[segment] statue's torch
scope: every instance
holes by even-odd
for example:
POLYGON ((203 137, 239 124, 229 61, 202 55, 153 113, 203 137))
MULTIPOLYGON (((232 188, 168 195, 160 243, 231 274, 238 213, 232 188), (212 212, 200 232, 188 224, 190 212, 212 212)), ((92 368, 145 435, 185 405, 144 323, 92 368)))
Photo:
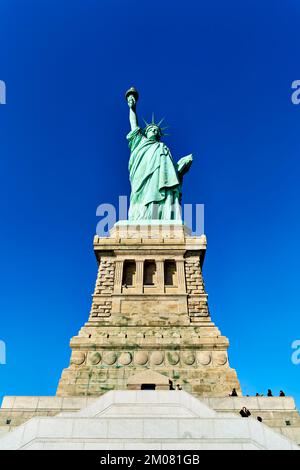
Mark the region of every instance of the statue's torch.
POLYGON ((126 91, 125 96, 126 101, 128 102, 131 97, 133 97, 135 101, 135 104, 138 101, 139 95, 137 90, 133 87, 132 87, 126 91))

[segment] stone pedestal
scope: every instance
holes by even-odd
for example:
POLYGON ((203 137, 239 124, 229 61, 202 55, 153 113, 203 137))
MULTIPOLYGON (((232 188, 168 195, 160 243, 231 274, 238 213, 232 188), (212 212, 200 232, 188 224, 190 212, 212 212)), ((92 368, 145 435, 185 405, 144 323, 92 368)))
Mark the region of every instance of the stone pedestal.
POLYGON ((206 236, 193 237, 188 229, 181 224, 162 225, 158 224, 134 226, 124 222, 116 224, 108 238, 94 237, 94 248, 99 267, 89 320, 71 341, 72 354, 69 367, 63 371, 56 397, 5 397, 0 410, 0 449, 245 449, 298 449, 292 442, 300 444, 300 418, 292 397, 254 397, 242 396, 235 370, 229 367, 227 352, 228 342, 211 320, 202 275, 202 269, 206 248, 206 236), (251 418, 241 418, 238 411, 245 406, 251 411, 251 418), (227 397, 233 388, 237 389, 239 397, 227 397), (179 384, 183 390, 169 391, 179 384), (259 415, 264 423, 256 420, 259 415))
POLYGON ((112 230, 109 237, 103 238, 96 236, 94 240, 94 249, 99 267, 89 320, 71 341, 72 354, 69 367, 63 371, 57 391, 57 396, 98 396, 109 390, 124 390, 132 388, 160 388, 167 378, 171 390, 178 384, 186 391, 198 396, 228 396, 233 387, 241 394, 240 386, 234 369, 229 367, 227 351, 229 342, 211 321, 203 279, 202 270, 206 248, 206 236, 193 237, 183 224, 176 222, 165 224, 158 223, 133 225, 126 222, 118 222, 112 230))

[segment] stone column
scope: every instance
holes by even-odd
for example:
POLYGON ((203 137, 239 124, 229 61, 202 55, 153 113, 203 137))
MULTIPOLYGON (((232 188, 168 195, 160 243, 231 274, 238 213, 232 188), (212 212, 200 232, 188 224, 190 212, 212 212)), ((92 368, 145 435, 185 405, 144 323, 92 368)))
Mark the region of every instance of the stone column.
POLYGON ((116 294, 121 294, 122 284, 123 268, 124 262, 123 260, 117 260, 115 266, 115 273, 114 292, 116 294))
POLYGON ((181 260, 176 260, 176 265, 178 284, 178 290, 181 292, 186 292, 185 273, 184 265, 184 261, 183 259, 181 260))
POLYGON ((158 287, 160 292, 163 293, 164 293, 164 261, 162 260, 158 260, 156 261, 157 277, 157 287, 158 287))
POLYGON ((137 293, 143 293, 143 282, 144 264, 144 260, 136 260, 136 287, 137 293))

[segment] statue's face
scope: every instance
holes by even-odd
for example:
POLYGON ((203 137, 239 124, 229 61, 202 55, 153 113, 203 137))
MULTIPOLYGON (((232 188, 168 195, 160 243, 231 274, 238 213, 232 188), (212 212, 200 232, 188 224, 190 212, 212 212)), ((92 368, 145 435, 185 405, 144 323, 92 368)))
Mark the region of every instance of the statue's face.
POLYGON ((159 128, 156 126, 149 126, 146 133, 146 137, 149 139, 155 140, 159 140, 160 139, 160 135, 159 128))

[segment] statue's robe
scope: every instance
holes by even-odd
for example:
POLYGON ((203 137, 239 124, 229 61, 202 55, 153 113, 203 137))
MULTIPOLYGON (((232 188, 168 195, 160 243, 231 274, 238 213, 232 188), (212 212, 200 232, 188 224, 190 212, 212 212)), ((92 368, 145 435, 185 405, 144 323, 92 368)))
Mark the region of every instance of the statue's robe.
POLYGON ((129 170, 131 186, 131 192, 129 214, 129 220, 146 220, 153 219, 176 220, 181 219, 180 208, 181 181, 169 149, 164 143, 149 139, 143 134, 141 129, 138 127, 127 135, 131 152, 129 163, 129 170))

